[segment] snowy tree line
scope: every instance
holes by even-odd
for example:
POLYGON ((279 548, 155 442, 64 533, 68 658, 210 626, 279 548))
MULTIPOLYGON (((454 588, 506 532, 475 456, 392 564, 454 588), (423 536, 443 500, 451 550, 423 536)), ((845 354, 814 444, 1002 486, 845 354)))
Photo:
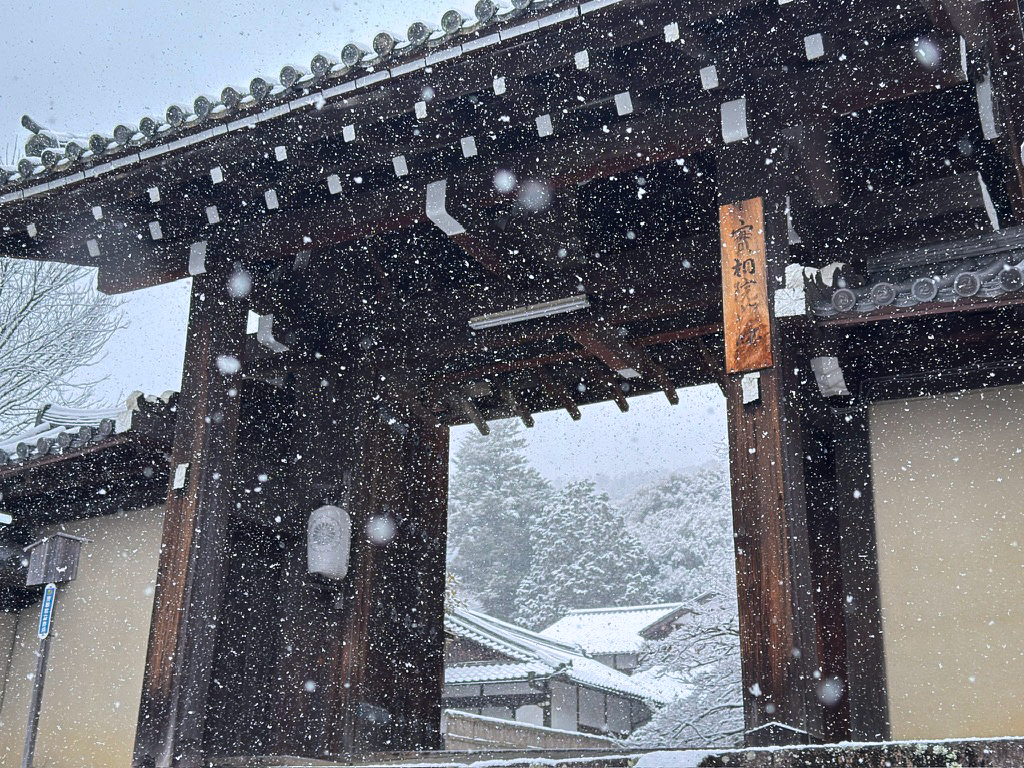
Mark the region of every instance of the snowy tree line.
POLYGON ((692 693, 663 708, 632 739, 642 745, 732 745, 742 733, 742 707, 735 584, 727 465, 722 460, 696 470, 671 474, 614 503, 588 479, 555 489, 526 458, 526 442, 516 422, 494 422, 489 436, 471 435, 455 451, 449 507, 449 568, 454 575, 456 598, 468 606, 536 630, 547 626, 572 609, 694 600, 695 612, 684 626, 665 639, 648 643, 641 657, 641 671, 685 681, 692 693))

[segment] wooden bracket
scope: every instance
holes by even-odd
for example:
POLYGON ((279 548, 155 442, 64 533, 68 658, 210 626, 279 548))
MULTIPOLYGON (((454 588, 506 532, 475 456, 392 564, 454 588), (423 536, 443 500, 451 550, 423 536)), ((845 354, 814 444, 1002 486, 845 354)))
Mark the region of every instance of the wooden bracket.
POLYGON ((535 424, 534 418, 528 409, 524 406, 510 387, 506 386, 499 389, 499 393, 501 397, 521 420, 527 428, 532 428, 535 424))
POLYGON ((616 405, 622 413, 628 412, 629 408, 629 404, 624 391, 622 381, 615 380, 611 383, 613 394, 613 398, 616 405))
POLYGON ((580 409, 566 389, 555 382, 549 371, 543 368, 539 368, 536 373, 548 395, 561 404, 574 421, 579 421, 582 415, 580 409))
POLYGON ((678 404, 679 400, 676 390, 664 368, 649 357, 644 350, 632 344, 620 336, 611 327, 591 328, 582 326, 574 329, 572 333, 574 339, 616 373, 625 379, 646 378, 656 381, 672 405, 678 404))
POLYGON ((697 337, 694 342, 698 354, 703 368, 714 378, 721 391, 725 396, 727 383, 723 365, 715 358, 704 339, 697 337))

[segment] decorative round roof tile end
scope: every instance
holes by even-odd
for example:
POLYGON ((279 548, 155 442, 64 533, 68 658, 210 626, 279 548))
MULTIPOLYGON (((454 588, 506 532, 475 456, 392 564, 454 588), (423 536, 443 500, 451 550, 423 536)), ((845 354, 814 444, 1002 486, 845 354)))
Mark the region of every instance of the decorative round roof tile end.
POLYGON ((355 43, 348 43, 342 48, 341 55, 341 63, 347 68, 352 68, 360 64, 365 57, 367 53, 361 46, 355 43))
POLYGON ((174 128, 179 128, 183 126, 187 120, 188 114, 187 110, 180 105, 175 104, 168 107, 165 115, 167 123, 174 128))

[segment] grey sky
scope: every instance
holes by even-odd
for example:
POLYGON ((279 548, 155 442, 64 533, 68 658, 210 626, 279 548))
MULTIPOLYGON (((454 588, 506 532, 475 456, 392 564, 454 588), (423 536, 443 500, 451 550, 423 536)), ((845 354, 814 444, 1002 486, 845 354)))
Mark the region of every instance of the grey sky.
MULTIPOLYGON (((406 0, 400 4, 293 0, 282 4, 213 0, 181 2, 25 0, 0 6, 0 29, 4 29, 6 64, 4 87, 0 89, 0 130, 6 125, 6 139, 0 139, 0 148, 25 141, 18 121, 25 112, 49 128, 75 133, 109 132, 120 122, 137 123, 145 114, 161 118, 170 103, 190 104, 198 94, 218 94, 225 85, 245 86, 257 74, 276 76, 285 63, 306 66, 318 50, 338 55, 345 42, 368 41, 381 29, 403 32, 417 18, 437 24, 443 12, 452 6, 471 16, 472 2, 441 3, 436 0, 406 0)), ((584 419, 576 425, 564 414, 544 415, 528 434, 535 464, 556 482, 601 474, 614 476, 645 468, 660 472, 709 460, 725 439, 723 401, 715 389, 684 391, 680 406, 669 408, 663 396, 635 399, 628 414, 621 414, 611 403, 584 409, 584 419)), ((105 360, 85 378, 107 375, 97 394, 106 403, 118 402, 134 388, 156 394, 179 387, 188 301, 188 280, 127 296, 125 308, 129 325, 110 345, 105 360)))

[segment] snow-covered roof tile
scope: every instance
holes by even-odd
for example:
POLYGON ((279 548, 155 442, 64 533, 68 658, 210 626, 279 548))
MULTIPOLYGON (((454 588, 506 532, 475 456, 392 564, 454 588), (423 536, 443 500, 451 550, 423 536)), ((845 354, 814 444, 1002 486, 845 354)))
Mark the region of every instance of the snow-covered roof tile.
POLYGON ((446 629, 453 635, 472 639, 491 650, 521 661, 540 660, 556 665, 561 664, 567 657, 581 655, 581 649, 577 646, 544 637, 539 634, 488 615, 466 609, 456 609, 446 616, 446 629))
POLYGON ((456 684, 515 681, 528 679, 532 676, 547 676, 551 674, 551 667, 545 664, 537 662, 525 663, 463 663, 448 666, 445 671, 445 684, 456 684))
POLYGON ((652 625, 665 619, 673 614, 686 609, 687 603, 668 603, 666 604, 574 610, 540 632, 542 636, 551 640, 565 642, 570 640, 578 644, 589 654, 617 654, 638 652, 643 644, 643 631, 652 625))
POLYGON ((662 704, 668 703, 673 697, 667 697, 655 689, 651 689, 633 680, 628 676, 596 660, 578 656, 562 671, 570 680, 585 686, 662 704))

